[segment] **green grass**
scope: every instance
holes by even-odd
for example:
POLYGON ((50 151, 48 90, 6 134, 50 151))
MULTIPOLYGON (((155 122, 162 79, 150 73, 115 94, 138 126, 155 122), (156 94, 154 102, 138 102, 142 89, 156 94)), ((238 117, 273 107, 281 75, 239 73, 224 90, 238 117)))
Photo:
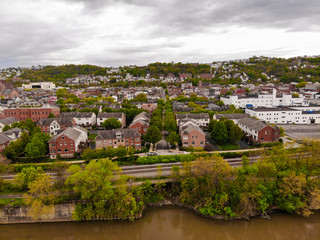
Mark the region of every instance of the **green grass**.
POLYGON ((23 199, 12 199, 8 198, 10 199, 0 199, 0 206, 6 206, 10 205, 12 207, 20 206, 24 206, 24 204, 23 199))
POLYGON ((222 150, 239 150, 240 148, 240 146, 236 144, 231 144, 231 143, 229 144, 219 145, 219 148, 222 150))

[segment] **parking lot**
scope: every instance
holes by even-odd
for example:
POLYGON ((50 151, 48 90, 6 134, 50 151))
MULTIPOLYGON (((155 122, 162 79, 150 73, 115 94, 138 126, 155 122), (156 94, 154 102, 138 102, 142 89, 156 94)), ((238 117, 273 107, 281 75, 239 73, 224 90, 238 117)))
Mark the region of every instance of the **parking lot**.
POLYGON ((305 125, 292 124, 288 125, 278 125, 279 127, 281 126, 285 131, 285 135, 286 135, 290 138, 300 140, 311 138, 312 139, 320 139, 320 125, 305 125))

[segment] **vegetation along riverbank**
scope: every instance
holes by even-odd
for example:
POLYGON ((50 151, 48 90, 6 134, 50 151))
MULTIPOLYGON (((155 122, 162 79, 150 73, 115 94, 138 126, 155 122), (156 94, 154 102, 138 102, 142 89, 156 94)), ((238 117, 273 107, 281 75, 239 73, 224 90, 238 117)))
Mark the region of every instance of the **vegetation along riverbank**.
POLYGON ((53 181, 41 168, 30 167, 22 169, 14 182, 1 181, 0 188, 1 193, 15 192, 24 193, 23 200, 0 201, 1 207, 23 205, 28 207, 32 216, 35 221, 40 221, 44 219, 46 214, 50 214, 54 206, 63 203, 75 203, 72 218, 76 221, 102 219, 128 219, 133 220, 141 215, 145 206, 150 205, 160 205, 164 203, 188 207, 205 216, 214 217, 224 217, 225 219, 246 218, 259 214, 264 214, 273 209, 278 209, 290 213, 300 214, 307 217, 315 210, 320 209, 320 141, 312 141, 300 148, 288 149, 278 146, 264 153, 256 163, 251 164, 246 156, 242 157, 242 167, 232 168, 222 157, 215 155, 204 157, 199 157, 194 161, 183 162, 183 167, 173 166, 171 179, 160 179, 155 183, 148 180, 135 184, 130 177, 119 174, 120 170, 116 163, 106 159, 91 161, 87 164, 73 165, 69 167, 66 174, 62 174, 53 181))

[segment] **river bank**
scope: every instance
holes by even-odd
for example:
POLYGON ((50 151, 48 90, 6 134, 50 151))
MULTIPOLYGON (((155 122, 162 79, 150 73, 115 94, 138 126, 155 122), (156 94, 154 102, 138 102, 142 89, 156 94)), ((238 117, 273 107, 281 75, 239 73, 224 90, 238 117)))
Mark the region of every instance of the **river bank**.
MULTIPOLYGON (((63 222, 73 222, 77 221, 72 217, 72 215, 75 209, 76 205, 75 203, 64 203, 55 205, 46 213, 41 215, 38 219, 34 219, 32 212, 30 208, 25 206, 12 207, 8 206, 0 208, 0 224, 11 224, 34 223, 40 223, 63 222)), ((169 199, 165 199, 162 201, 154 203, 150 203, 146 205, 146 208, 156 208, 175 207, 187 209, 204 218, 219 220, 249 220, 254 217, 260 217, 262 213, 258 212, 251 215, 249 219, 248 217, 245 218, 238 216, 230 218, 230 217, 223 215, 206 216, 202 214, 196 209, 192 207, 183 205, 177 198, 171 198, 169 199)), ((268 213, 277 213, 282 212, 277 209, 273 209, 268 211, 268 213)), ((143 212, 135 217, 135 219, 139 219, 143 217, 144 212, 145 208, 144 208, 143 212)), ((94 219, 95 221, 99 220, 104 221, 108 220, 111 221, 119 219, 115 218, 113 219, 94 219)), ((265 214, 262 218, 270 220, 272 218, 265 214)))

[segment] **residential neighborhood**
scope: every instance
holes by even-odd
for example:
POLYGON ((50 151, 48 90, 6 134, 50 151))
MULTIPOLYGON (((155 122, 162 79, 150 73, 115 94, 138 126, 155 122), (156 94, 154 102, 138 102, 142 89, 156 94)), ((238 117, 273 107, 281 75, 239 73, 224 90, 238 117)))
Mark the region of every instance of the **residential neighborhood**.
MULTIPOLYGON (((38 82, 30 80, 35 72, 46 70, 46 65, 29 68, 18 68, 2 69, 0 89, 3 97, 0 102, 0 129, 3 133, 1 151, 7 154, 5 150, 15 138, 8 138, 6 132, 20 126, 29 118, 45 134, 52 138, 48 141, 50 158, 73 158, 81 155, 84 149, 102 149, 132 146, 137 151, 148 151, 154 139, 161 140, 161 148, 168 146, 167 139, 171 140, 171 146, 186 150, 190 147, 201 149, 222 148, 227 143, 234 148, 269 143, 282 141, 279 130, 284 125, 320 125, 320 86, 318 82, 310 81, 310 76, 295 82, 280 82, 278 76, 262 72, 259 79, 254 79, 256 76, 246 74, 242 69, 260 61, 272 61, 265 57, 244 60, 217 62, 210 64, 181 64, 179 69, 185 69, 178 73, 157 74, 158 70, 149 74, 144 67, 131 66, 126 68, 106 68, 103 75, 81 75, 54 82, 46 81, 38 82), (220 141, 213 131, 217 122, 223 123, 230 132, 229 120, 243 133, 232 140, 220 141), (155 126, 160 130, 161 136, 150 139, 148 131, 153 132, 155 126), (61 144, 66 148, 59 148, 63 137, 67 140, 61 144), (191 69, 195 72, 187 72, 191 69)), ((310 59, 299 58, 287 64, 294 68, 315 68, 310 59)), ((158 65, 159 70, 164 66, 158 65)), ((174 64, 167 66, 173 68, 174 64)))

